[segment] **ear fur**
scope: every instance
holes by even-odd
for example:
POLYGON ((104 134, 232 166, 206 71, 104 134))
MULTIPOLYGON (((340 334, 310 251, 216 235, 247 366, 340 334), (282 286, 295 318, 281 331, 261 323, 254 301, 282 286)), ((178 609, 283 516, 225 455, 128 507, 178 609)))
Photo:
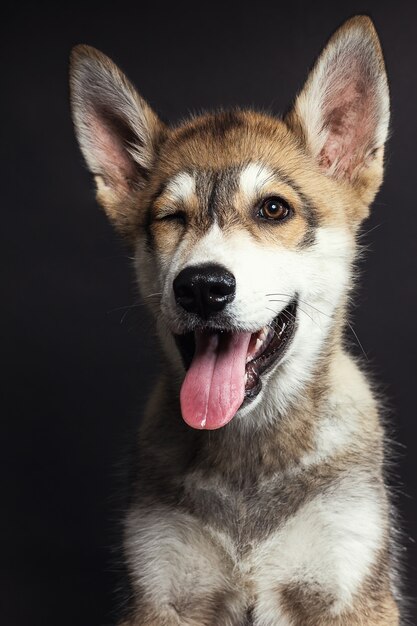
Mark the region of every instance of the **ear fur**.
POLYGON ((70 61, 70 87, 72 115, 76 133, 80 146, 88 167, 95 178, 97 186, 97 198, 119 230, 124 231, 129 228, 128 200, 132 193, 142 188, 154 161, 157 147, 164 133, 164 126, 149 106, 139 95, 125 76, 107 56, 90 46, 78 45, 72 51, 70 61))
POLYGON ((373 198, 382 180, 384 144, 387 138, 389 122, 389 94, 383 57, 378 37, 371 19, 365 16, 357 16, 347 21, 331 38, 316 62, 303 89, 296 99, 294 107, 286 118, 286 122, 300 137, 322 169, 331 177, 347 180, 355 185, 365 201, 369 203, 373 198))

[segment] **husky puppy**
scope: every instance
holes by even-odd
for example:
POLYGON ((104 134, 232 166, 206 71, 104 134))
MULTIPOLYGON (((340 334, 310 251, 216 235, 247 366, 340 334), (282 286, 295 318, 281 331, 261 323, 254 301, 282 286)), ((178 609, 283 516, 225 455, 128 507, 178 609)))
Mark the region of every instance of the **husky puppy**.
POLYGON ((153 313, 166 364, 141 423, 134 494, 125 523, 125 556, 134 597, 123 626, 395 626, 400 621, 389 500, 383 476, 384 434, 375 397, 364 373, 344 347, 343 336, 357 250, 357 234, 382 181, 384 148, 389 124, 389 93, 380 44, 370 18, 359 16, 349 20, 333 35, 314 66, 291 111, 282 119, 249 110, 223 111, 196 116, 174 127, 165 126, 112 61, 90 46, 76 46, 71 57, 71 103, 76 132, 84 157, 97 185, 97 198, 113 224, 133 248, 140 292, 153 313))

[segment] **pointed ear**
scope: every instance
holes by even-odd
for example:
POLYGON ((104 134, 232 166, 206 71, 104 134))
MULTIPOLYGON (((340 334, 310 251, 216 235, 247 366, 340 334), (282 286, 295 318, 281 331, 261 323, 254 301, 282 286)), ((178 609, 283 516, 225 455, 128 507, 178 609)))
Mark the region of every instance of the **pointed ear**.
POLYGON ((357 16, 347 21, 331 38, 315 64, 302 91, 297 98, 293 109, 286 118, 288 125, 298 134, 320 166, 328 175, 340 179, 348 180, 356 186, 364 201, 369 203, 373 198, 382 180, 383 168, 383 151, 388 132, 389 118, 389 95, 382 51, 372 22, 367 16, 357 16))
POLYGON ((145 184, 155 159, 156 150, 164 134, 164 127, 155 114, 113 62, 101 52, 89 46, 79 45, 72 50, 70 62, 70 85, 72 116, 78 141, 88 167, 95 178, 97 186, 97 197, 116 227, 123 232, 129 229, 130 216, 128 208, 132 201, 133 194, 137 194, 145 184))

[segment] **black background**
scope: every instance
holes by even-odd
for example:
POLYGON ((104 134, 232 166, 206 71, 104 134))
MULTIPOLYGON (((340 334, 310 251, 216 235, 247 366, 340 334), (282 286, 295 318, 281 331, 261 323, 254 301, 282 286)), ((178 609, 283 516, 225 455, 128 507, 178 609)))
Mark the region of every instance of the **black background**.
POLYGON ((410 595, 416 580, 416 457, 416 322, 417 318, 416 271, 417 214, 415 201, 417 121, 417 5, 412 2, 292 2, 217 4, 100 3, 78 6, 12 4, 3 13, 1 95, 3 136, 1 234, 2 265, 2 371, 1 506, 1 597, 0 622, 6 626, 103 626, 113 623, 114 589, 117 577, 111 554, 116 535, 114 521, 122 504, 117 477, 119 462, 139 420, 141 408, 158 367, 150 325, 141 308, 125 309, 135 301, 128 253, 118 241, 94 201, 93 188, 74 138, 67 103, 67 60, 71 46, 86 42, 103 50, 120 65, 164 119, 174 122, 192 111, 226 105, 253 105, 281 113, 301 86, 309 66, 333 30, 348 17, 359 12, 372 15, 383 43, 392 92, 392 137, 389 143, 386 180, 364 229, 363 243, 369 247, 353 312, 353 323, 391 412, 396 462, 393 479, 402 517, 410 595))

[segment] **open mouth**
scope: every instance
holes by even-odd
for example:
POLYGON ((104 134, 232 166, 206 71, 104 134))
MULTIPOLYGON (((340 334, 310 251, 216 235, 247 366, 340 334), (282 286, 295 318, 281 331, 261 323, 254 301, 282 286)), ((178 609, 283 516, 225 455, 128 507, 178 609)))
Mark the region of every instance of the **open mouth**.
POLYGON ((181 392, 181 405, 184 420, 195 428, 217 428, 228 422, 244 402, 250 402, 262 389, 262 376, 281 360, 288 347, 295 332, 297 304, 294 300, 266 326, 254 333, 206 328, 181 335, 175 335, 175 339, 187 371, 181 392))
POLYGON ((252 398, 258 394, 262 386, 260 376, 271 368, 284 354, 291 340, 295 330, 296 316, 296 303, 292 302, 279 314, 274 319, 270 324, 252 335, 249 345, 245 368, 245 397, 252 398))

